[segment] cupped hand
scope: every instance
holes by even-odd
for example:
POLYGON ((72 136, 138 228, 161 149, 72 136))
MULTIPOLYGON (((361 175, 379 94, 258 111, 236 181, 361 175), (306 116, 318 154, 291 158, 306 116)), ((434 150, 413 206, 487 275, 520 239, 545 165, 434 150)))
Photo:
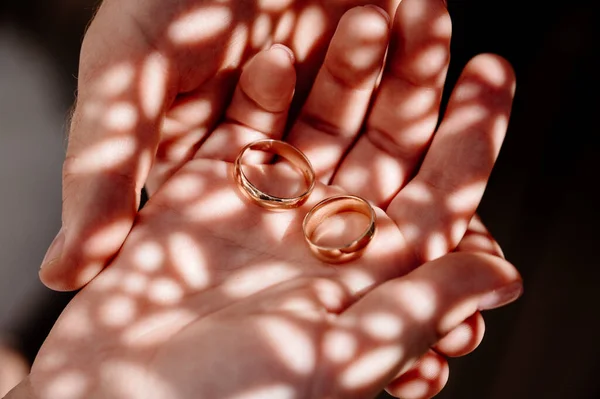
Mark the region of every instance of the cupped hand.
MULTIPOLYGON (((443 121, 433 137, 447 57, 443 58, 435 77, 431 65, 439 56, 440 40, 447 44, 450 32, 442 33, 447 15, 443 8, 430 8, 422 17, 436 22, 430 36, 413 34, 424 24, 407 24, 420 2, 408 0, 398 9, 387 66, 376 94, 372 100, 389 35, 385 19, 371 9, 354 9, 343 18, 312 91, 288 140, 309 155, 320 180, 308 203, 294 211, 272 213, 243 199, 232 177, 231 164, 241 146, 260 137, 282 136, 294 85, 294 70, 288 52, 280 46, 260 54, 246 67, 224 121, 207 138, 195 156, 157 191, 137 218, 135 228, 110 268, 77 295, 56 325, 36 361, 29 383, 39 397, 169 397, 174 398, 371 397, 392 381, 390 391, 404 397, 429 397, 437 386, 408 387, 410 380, 423 382, 435 363, 443 375, 439 352, 458 355, 471 345, 455 345, 462 339, 459 327, 480 325, 476 311, 502 305, 520 294, 519 274, 499 257, 494 243, 474 215, 506 127, 514 85, 513 73, 506 62, 492 55, 479 56, 468 64, 451 98, 443 121), (317 260, 304 242, 301 225, 304 214, 321 198, 343 192, 363 195, 377 207, 377 235, 359 259, 337 267, 317 260), (430 67, 425 75, 410 73, 421 70, 405 60, 421 61, 430 67), (426 41, 412 47, 410 40, 426 41), (354 29, 364 24, 371 29, 354 29)), ((279 166, 254 167, 252 175, 272 190, 285 190, 289 177, 279 166)), ((97 252, 110 243, 111 235, 101 230, 92 241, 97 252)))
POLYGON ((241 67, 252 55, 276 42, 284 43, 295 52, 299 82, 296 95, 296 104, 301 104, 320 65, 325 51, 341 15, 352 6, 371 3, 383 7, 392 14, 400 0, 320 1, 268 0, 224 1, 216 0, 104 0, 84 37, 81 53, 76 107, 73 114, 66 158, 63 169, 63 196, 62 227, 42 263, 41 281, 54 290, 74 290, 82 287, 98 274, 117 252, 130 230, 139 206, 141 190, 145 185, 152 193, 186 161, 190 159, 222 117, 241 67), (108 238, 103 252, 92 250, 93 237, 101 231, 108 238))

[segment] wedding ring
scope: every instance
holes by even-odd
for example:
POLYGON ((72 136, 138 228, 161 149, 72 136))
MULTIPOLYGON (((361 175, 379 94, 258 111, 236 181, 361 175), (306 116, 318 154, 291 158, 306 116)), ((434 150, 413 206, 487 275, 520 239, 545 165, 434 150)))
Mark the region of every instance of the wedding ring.
POLYGON ((374 236, 375 232, 376 215, 374 210, 367 201, 359 197, 350 195, 341 195, 327 198, 315 205, 304 218, 303 229, 305 238, 310 248, 317 257, 329 263, 341 263, 354 259, 360 255, 363 249, 367 246, 374 236), (320 245, 315 242, 315 234, 317 229, 327 218, 345 212, 354 212, 365 215, 369 220, 367 228, 354 240, 346 244, 336 247, 320 245))
POLYGON ((315 185, 315 173, 307 157, 299 150, 293 146, 285 142, 271 139, 262 139, 251 143, 242 148, 234 164, 234 176, 237 183, 243 193, 250 199, 262 207, 273 210, 278 209, 289 209, 299 207, 307 200, 315 185), (280 156, 285 159, 301 172, 307 187, 304 192, 297 196, 288 198, 274 196, 264 192, 257 188, 247 177, 244 173, 242 166, 242 160, 246 152, 251 150, 264 151, 280 156))

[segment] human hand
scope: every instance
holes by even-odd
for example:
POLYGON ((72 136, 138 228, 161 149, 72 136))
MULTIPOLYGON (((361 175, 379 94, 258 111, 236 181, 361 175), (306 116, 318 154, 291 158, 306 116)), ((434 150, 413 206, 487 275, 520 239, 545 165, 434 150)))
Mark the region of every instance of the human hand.
MULTIPOLYGON (((125 397, 236 397, 301 396, 308 388, 317 397, 367 397, 379 391, 444 336, 436 347, 443 353, 446 334, 476 311, 513 300, 521 288, 517 272, 500 258, 467 252, 482 251, 480 241, 491 242, 473 229, 458 247, 462 252, 427 262, 455 248, 475 210, 499 146, 492 146, 504 133, 501 122, 508 117, 514 82, 507 63, 493 56, 478 57, 468 65, 449 104, 448 113, 429 149, 437 158, 427 155, 414 180, 384 201, 380 185, 362 194, 388 212, 378 209, 378 233, 361 258, 337 268, 314 259, 303 241, 300 223, 309 206, 325 196, 354 189, 320 183, 307 205, 297 210, 274 214, 241 200, 231 176, 231 162, 242 144, 264 135, 280 136, 293 86, 293 72, 279 49, 259 55, 248 67, 228 113, 228 121, 215 130, 195 157, 162 188, 142 210, 135 228, 114 264, 76 297, 57 324, 37 359, 30 382, 40 397, 104 395, 117 398, 121 389, 132 389, 125 397), (469 149, 479 149, 476 160, 454 156, 469 149), (494 289, 493 301, 483 298, 494 289), (433 176, 439 179, 433 184, 426 179, 433 176), (422 261, 427 264, 411 273, 422 261)), ((353 104, 352 114, 370 102, 349 101, 371 96, 367 75, 374 86, 383 51, 369 51, 373 62, 365 62, 371 73, 356 74, 341 62, 344 42, 362 50, 352 33, 359 20, 382 24, 370 10, 353 10, 342 22, 320 78, 315 83, 312 97, 326 95, 340 79, 339 72, 348 70, 348 76, 361 76, 362 88, 345 82, 336 98, 340 108, 353 104), (331 61, 345 67, 336 70, 331 61)), ((323 166, 331 151, 316 151, 320 133, 313 128, 312 147, 296 142, 310 156, 320 176, 338 177, 361 145, 359 140, 339 168, 340 159, 329 168, 323 166)), ((378 106, 388 109, 394 104, 380 99, 399 98, 395 75, 387 71, 367 123, 385 121, 391 114, 376 117, 378 106)), ((289 139, 293 141, 314 121, 341 112, 322 109, 307 119, 311 98, 289 139)), ((365 160, 354 173, 388 175, 365 160)), ((267 167, 271 189, 284 189, 273 176, 280 168, 267 167)), ((384 49, 388 36, 384 28, 378 42, 384 49)), ((367 159, 380 163, 385 153, 367 159)), ((402 376, 391 389, 402 387, 402 376)))
POLYGON ((341 15, 352 6, 372 3, 383 7, 392 14, 399 1, 368 0, 350 1, 245 1, 227 2, 212 0, 140 0, 134 1, 104 0, 84 38, 79 71, 77 105, 73 115, 66 159, 63 170, 63 225, 43 262, 41 279, 49 287, 58 290, 73 290, 82 287, 98 274, 119 249, 130 230, 138 208, 142 186, 152 193, 195 152, 220 119, 242 65, 251 55, 275 42, 284 43, 294 51, 297 59, 298 86, 296 96, 297 104, 301 104, 320 65, 326 48, 341 15), (102 252, 95 251, 93 238, 100 233, 106 238, 102 252))

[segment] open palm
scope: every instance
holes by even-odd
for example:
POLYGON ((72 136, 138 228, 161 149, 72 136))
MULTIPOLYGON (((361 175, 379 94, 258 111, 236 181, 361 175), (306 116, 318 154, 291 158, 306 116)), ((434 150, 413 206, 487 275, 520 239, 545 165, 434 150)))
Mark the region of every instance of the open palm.
MULTIPOLYGON (((450 100, 444 121, 433 137, 443 79, 427 73, 427 84, 421 85, 406 60, 409 46, 398 46, 416 2, 406 1, 398 11, 387 67, 375 92, 389 34, 385 19, 373 9, 352 9, 341 21, 322 68, 298 120, 285 138, 308 155, 320 180, 306 205, 286 212, 270 212, 243 199, 232 176, 232 162, 243 145, 258 138, 283 136, 295 82, 294 67, 287 50, 277 46, 256 56, 246 67, 223 122, 204 140, 194 158, 161 185, 138 216, 134 228, 111 266, 77 295, 57 323, 35 362, 30 382, 39 397, 218 398, 372 397, 436 345, 438 352, 450 352, 446 334, 482 309, 498 306, 514 298, 520 288, 518 273, 500 258, 482 254, 496 251, 493 242, 473 217, 503 138, 515 81, 508 63, 492 55, 479 56, 468 64, 450 100), (317 260, 306 245, 301 226, 304 215, 319 200, 338 193, 360 194, 377 206, 377 233, 360 258, 337 267, 317 260), (458 248, 458 254, 442 256, 458 248)), ((282 165, 248 166, 248 173, 271 191, 287 191, 294 180, 282 165)), ((110 232, 121 222, 112 220, 90 238, 89 251, 101 259, 112 245, 110 232)), ((429 397, 442 387, 434 385, 412 397, 429 397)), ((428 9, 442 19, 447 16, 444 9, 428 9)), ((443 59, 438 74, 444 75, 447 59, 443 59)), ((401 390, 402 377, 394 384, 401 390)))

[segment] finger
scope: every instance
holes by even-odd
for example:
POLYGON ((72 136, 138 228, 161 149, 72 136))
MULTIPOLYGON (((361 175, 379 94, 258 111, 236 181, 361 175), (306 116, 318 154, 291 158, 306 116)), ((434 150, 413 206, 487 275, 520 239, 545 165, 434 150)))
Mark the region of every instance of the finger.
POLYGON ((104 2, 83 43, 77 105, 73 117, 65 163, 63 169, 63 226, 44 259, 40 276, 45 285, 57 290, 73 290, 83 286, 99 273, 110 258, 118 251, 131 227, 138 207, 141 189, 146 179, 158 142, 158 131, 163 111, 173 99, 177 77, 164 54, 150 47, 146 38, 137 24, 131 22, 131 17, 118 2, 104 2), (112 26, 120 26, 116 31, 112 26))
POLYGON ((398 226, 421 262, 433 259, 454 250, 466 232, 467 226, 479 204, 505 135, 515 88, 515 78, 510 64, 500 57, 489 54, 476 56, 467 64, 448 103, 447 112, 415 178, 394 198, 387 210, 398 226))
POLYGON ((439 354, 430 349, 426 354, 417 361, 411 369, 401 375, 393 381, 386 387, 386 391, 391 395, 398 398, 407 399, 428 399, 433 397, 439 393, 447 383, 449 375, 449 366, 447 360, 439 354))
POLYGON ((219 126, 200 147, 195 157, 234 161, 241 147, 255 140, 266 138, 280 138, 283 133, 296 82, 293 52, 283 45, 275 45, 268 50, 261 52, 250 61, 243 71, 231 103, 226 113, 227 121, 219 126))
POLYGON ((350 361, 341 365, 329 359, 335 359, 335 351, 326 345, 322 364, 333 369, 335 375, 336 397, 371 397, 381 390, 399 373, 406 371, 440 339, 478 310, 494 308, 514 301, 523 290, 518 272, 505 260, 487 254, 455 253, 425 264, 403 277, 386 282, 370 292, 340 315, 325 341, 335 343, 334 337, 339 336, 352 341, 356 349, 350 361))
POLYGON ((481 220, 479 216, 475 215, 471 220, 468 226, 465 234, 459 243, 456 250, 463 252, 477 252, 488 253, 504 259, 505 257, 501 248, 497 241, 493 237, 481 220))
POLYGON ((438 342, 433 348, 440 353, 449 357, 460 357, 472 352, 478 347, 482 340, 485 332, 485 323, 483 317, 480 312, 476 312, 462 323, 451 331, 438 342))
POLYGON ((361 128, 385 55, 389 33, 389 25, 387 14, 377 6, 355 7, 343 16, 333 37, 326 57, 300 115, 287 140, 305 153, 310 160, 319 179, 323 181, 328 181, 343 155, 361 128))
POLYGON ((387 206, 395 194, 407 183, 430 143, 437 124, 441 98, 450 56, 451 20, 443 0, 404 0, 397 9, 387 63, 377 95, 364 132, 343 162, 335 176, 334 183, 357 195, 368 198, 379 206, 387 206))
POLYGON ((222 117, 221 112, 213 112, 217 109, 224 109, 231 97, 230 93, 234 91, 236 79, 232 79, 229 73, 219 72, 201 87, 188 93, 179 94, 172 105, 166 113, 162 124, 160 140, 153 164, 146 182, 145 189, 149 195, 153 196, 157 189, 173 175, 189 160, 195 155, 203 141, 214 128, 222 117))

